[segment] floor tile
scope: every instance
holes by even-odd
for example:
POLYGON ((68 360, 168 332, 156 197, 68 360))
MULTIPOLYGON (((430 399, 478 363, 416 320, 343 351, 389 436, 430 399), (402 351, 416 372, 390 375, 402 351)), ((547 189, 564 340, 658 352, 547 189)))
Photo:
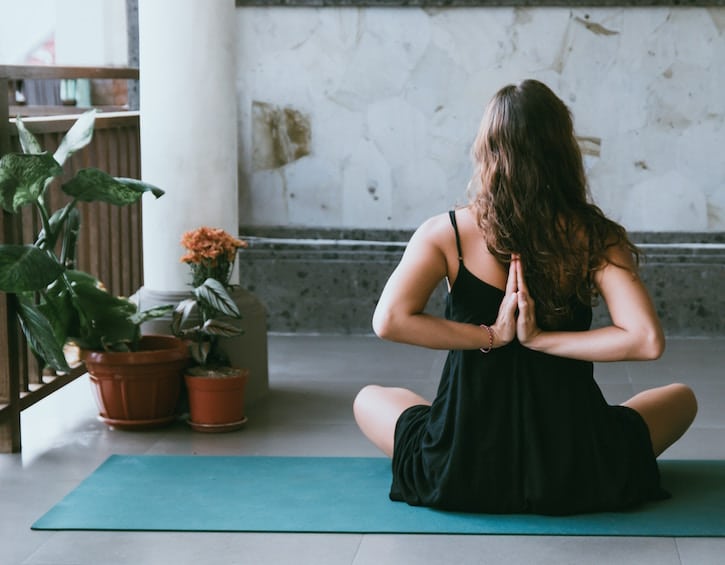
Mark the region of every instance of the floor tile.
POLYGON ((682 565, 716 565, 725 563, 725 538, 678 538, 676 542, 682 565))
MULTIPOLYGON (((681 563, 688 565, 717 563, 725 549, 724 539, 616 538, 521 536, 450 536, 170 533, 128 532, 33 532, 28 527, 113 453, 138 454, 381 456, 356 427, 351 409, 354 396, 364 384, 375 383, 408 387, 430 398, 434 395, 446 353, 384 342, 369 336, 270 336, 269 342, 270 394, 248 410, 249 422, 246 428, 229 434, 206 434, 192 431, 183 420, 158 430, 136 431, 112 430, 99 421, 88 381, 82 377, 23 413, 23 454, 0 454, 0 564, 5 565, 131 565, 268 563, 365 564, 491 563, 516 564, 614 563, 639 565, 681 563)), ((669 340, 666 355, 657 362, 596 364, 595 377, 609 403, 619 403, 641 389, 681 380, 691 385, 700 397, 700 412, 693 428, 662 456, 666 458, 725 459, 725 386, 721 368, 725 366, 725 339, 689 340, 669 340)))
POLYGON ((269 534, 140 532, 67 532, 58 532, 33 553, 23 565, 169 565, 183 563, 203 565, 248 565, 267 564, 271 565, 312 564, 348 565, 352 561, 360 543, 360 536, 356 535, 269 534))
POLYGON ((611 538, 589 537, 539 536, 382 536, 369 535, 364 538, 353 565, 376 565, 380 564, 415 565, 422 563, 441 563, 463 565, 503 564, 508 565, 612 565, 640 565, 644 563, 655 563, 659 565, 680 565, 676 546, 673 539, 659 538, 611 538))

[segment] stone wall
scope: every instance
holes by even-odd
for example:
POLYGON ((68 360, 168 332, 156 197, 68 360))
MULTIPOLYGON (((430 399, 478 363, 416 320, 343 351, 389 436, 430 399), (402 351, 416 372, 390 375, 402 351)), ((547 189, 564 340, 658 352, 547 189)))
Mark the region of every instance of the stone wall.
MULTIPOLYGON (((377 300, 388 277, 397 264, 411 233, 405 231, 389 232, 370 230, 309 230, 285 228, 245 229, 251 247, 240 252, 240 283, 257 296, 267 308, 270 331, 278 332, 371 334, 371 319, 377 300)), ((725 328, 725 295, 718 291, 725 287, 725 234, 689 234, 688 239, 677 233, 631 234, 645 255, 641 270, 643 280, 650 290, 667 335, 702 336, 723 335, 725 328)), ((442 284, 429 302, 427 311, 442 315, 446 291, 442 284)), ((601 325, 608 320, 606 309, 601 305, 595 309, 594 325, 601 325)))
MULTIPOLYGON (((241 254, 241 281, 267 305, 271 331, 369 333, 374 305, 411 232, 426 218, 467 201, 466 188, 472 171, 468 153, 487 100, 503 85, 533 77, 546 83, 571 107, 594 201, 632 232, 649 257, 641 271, 669 335, 720 335, 724 299, 711 290, 724 287, 725 167, 722 139, 725 116, 725 75, 719 71, 725 58, 725 9, 721 0, 699 7, 614 5, 620 2, 557 2, 491 1, 487 7, 468 0, 355 1, 343 0, 237 0, 237 36, 240 172, 240 221, 253 245, 241 254)), ((428 310, 441 313, 446 290, 442 288, 434 295, 428 310)), ((601 307, 596 310, 595 323, 603 323, 608 315, 601 307)))
POLYGON ((471 172, 468 152, 487 101, 502 85, 530 77, 546 82, 572 109, 595 202, 631 231, 721 231, 725 229, 725 160, 722 139, 725 116, 725 75, 720 70, 725 59, 725 7, 612 7, 560 6, 461 7, 455 0, 453 6, 373 7, 238 7, 236 11, 240 165, 240 222, 252 226, 294 225, 307 227, 411 229, 428 217, 466 200, 465 191, 471 172))

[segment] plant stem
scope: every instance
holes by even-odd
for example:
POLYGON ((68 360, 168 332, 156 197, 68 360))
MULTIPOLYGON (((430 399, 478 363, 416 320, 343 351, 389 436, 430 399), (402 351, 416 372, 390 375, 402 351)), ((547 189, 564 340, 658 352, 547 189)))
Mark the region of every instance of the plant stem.
POLYGON ((40 195, 35 203, 42 225, 41 237, 36 240, 35 245, 44 250, 53 247, 48 245, 49 237, 52 236, 48 212, 46 206, 44 196, 40 195))
POLYGON ((63 232, 63 237, 60 257, 60 261, 66 268, 75 269, 76 254, 77 248, 77 242, 80 226, 80 222, 76 215, 69 219, 77 201, 76 199, 67 204, 63 211, 59 225, 67 224, 63 232))

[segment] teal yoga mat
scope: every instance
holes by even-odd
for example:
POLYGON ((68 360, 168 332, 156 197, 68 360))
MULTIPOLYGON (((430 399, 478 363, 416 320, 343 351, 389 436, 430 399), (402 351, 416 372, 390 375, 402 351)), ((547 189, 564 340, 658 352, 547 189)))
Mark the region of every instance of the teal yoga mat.
POLYGON ((93 530, 398 533, 648 536, 725 536, 725 461, 660 461, 663 485, 674 494, 672 499, 645 505, 633 511, 558 517, 527 515, 483 515, 443 512, 390 501, 387 496, 390 482, 390 462, 382 458, 200 456, 129 456, 113 455, 75 489, 31 526, 37 530, 93 530))

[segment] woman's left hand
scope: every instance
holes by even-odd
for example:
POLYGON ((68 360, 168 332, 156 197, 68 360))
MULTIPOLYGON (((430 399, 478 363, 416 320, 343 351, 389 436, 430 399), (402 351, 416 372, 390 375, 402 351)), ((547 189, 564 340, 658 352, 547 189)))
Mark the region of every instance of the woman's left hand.
POLYGON ((528 347, 532 342, 541 332, 536 322, 535 309, 535 304, 529 293, 524 277, 523 268, 521 260, 517 257, 515 260, 518 286, 518 312, 516 334, 518 339, 521 344, 528 347))
POLYGON ((501 302, 496 320, 492 326, 495 337, 495 343, 496 347, 501 347, 511 342, 516 336, 516 313, 518 301, 517 298, 517 288, 518 288, 516 267, 514 259, 512 255, 504 298, 501 302))

